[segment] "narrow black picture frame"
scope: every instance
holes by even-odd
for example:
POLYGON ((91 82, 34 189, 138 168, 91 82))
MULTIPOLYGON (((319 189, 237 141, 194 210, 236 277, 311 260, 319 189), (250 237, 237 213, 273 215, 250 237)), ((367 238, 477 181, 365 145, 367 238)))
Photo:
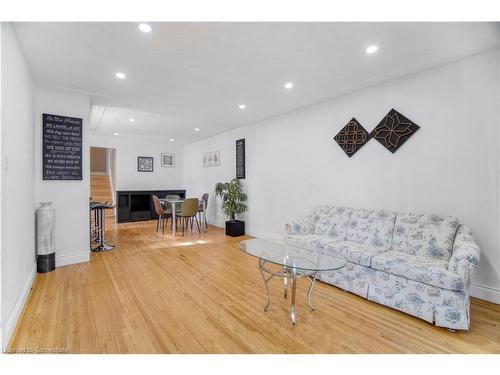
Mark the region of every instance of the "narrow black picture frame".
POLYGON ((236 140, 236 178, 239 179, 245 179, 246 177, 246 167, 245 152, 246 154, 245 145, 245 139, 238 139, 240 140, 236 140))

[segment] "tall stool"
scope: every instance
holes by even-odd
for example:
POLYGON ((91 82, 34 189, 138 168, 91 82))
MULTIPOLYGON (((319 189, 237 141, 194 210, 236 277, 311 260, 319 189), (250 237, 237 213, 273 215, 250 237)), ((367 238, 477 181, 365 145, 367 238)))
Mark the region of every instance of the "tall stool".
POLYGON ((102 252, 110 250, 115 247, 106 243, 105 238, 105 216, 104 209, 111 209, 115 208, 115 205, 111 205, 107 203, 95 202, 90 202, 90 211, 94 213, 94 226, 91 225, 91 237, 94 241, 100 244, 94 248, 90 247, 92 252, 102 252))

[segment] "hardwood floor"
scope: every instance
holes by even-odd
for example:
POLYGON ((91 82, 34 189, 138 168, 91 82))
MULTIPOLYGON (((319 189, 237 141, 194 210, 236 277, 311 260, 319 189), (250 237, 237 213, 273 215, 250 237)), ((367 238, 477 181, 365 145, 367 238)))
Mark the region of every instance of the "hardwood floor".
POLYGON ((173 240, 170 234, 155 233, 155 221, 108 226, 107 239, 117 247, 108 253, 94 254, 90 263, 62 267, 51 273, 38 275, 9 347, 12 352, 35 348, 42 350, 76 353, 500 353, 500 306, 476 299, 472 299, 470 331, 453 333, 402 313, 368 301, 329 285, 318 282, 313 293, 314 312, 309 310, 305 299, 307 281, 299 281, 297 296, 297 324, 294 328, 289 321, 289 301, 282 297, 282 284, 277 280, 272 282, 272 303, 269 311, 263 312, 266 296, 256 259, 239 251, 236 244, 244 238, 230 238, 225 236, 222 229, 210 227, 208 233, 180 236, 173 240))

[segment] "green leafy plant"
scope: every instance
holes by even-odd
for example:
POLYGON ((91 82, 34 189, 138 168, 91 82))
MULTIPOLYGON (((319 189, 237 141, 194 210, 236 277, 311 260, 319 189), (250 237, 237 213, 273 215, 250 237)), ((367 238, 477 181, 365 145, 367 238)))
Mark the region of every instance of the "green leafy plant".
POLYGON ((215 189, 216 196, 220 197, 222 200, 222 210, 225 215, 231 219, 231 221, 235 221, 235 215, 243 213, 248 209, 246 204, 247 198, 246 194, 242 190, 242 186, 241 181, 235 178, 229 182, 225 183, 217 183, 215 189))

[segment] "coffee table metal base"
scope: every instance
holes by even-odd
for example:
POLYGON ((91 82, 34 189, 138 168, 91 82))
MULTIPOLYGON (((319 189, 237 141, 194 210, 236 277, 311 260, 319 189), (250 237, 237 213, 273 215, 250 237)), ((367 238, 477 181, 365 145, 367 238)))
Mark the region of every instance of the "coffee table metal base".
POLYGON ((271 297, 268 285, 269 281, 274 277, 279 277, 283 278, 284 288, 284 297, 286 300, 288 293, 288 279, 291 279, 291 304, 290 313, 292 324, 296 325, 296 305, 295 303, 297 279, 305 277, 309 279, 310 283, 307 295, 307 301, 310 308, 314 310, 311 299, 312 291, 318 272, 319 271, 313 271, 309 272, 299 271, 293 267, 284 266, 282 271, 277 271, 264 267, 268 262, 263 259, 259 259, 259 268, 264 281, 268 297, 267 305, 264 307, 264 311, 267 311, 271 302, 271 297))

